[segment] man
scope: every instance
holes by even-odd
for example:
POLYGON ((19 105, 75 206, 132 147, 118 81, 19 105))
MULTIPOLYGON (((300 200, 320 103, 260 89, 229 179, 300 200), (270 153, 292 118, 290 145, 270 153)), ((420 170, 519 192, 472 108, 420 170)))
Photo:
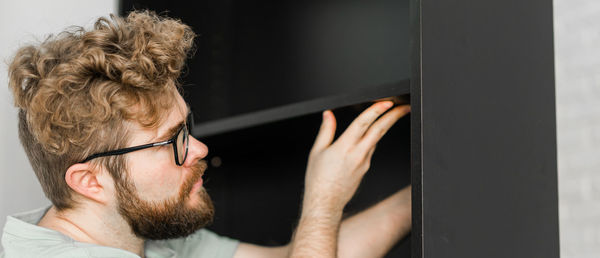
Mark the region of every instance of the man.
POLYGON ((405 188, 369 209, 342 221, 343 208, 353 195, 367 170, 377 142, 396 121, 410 111, 408 106, 392 108, 392 101, 376 103, 361 114, 334 143, 336 124, 332 111, 324 111, 322 125, 309 155, 301 217, 290 244, 279 247, 263 247, 220 236, 202 228, 212 221, 214 211, 209 197, 202 186, 202 176, 206 168, 207 146, 190 135, 187 120, 189 109, 180 94, 177 79, 193 42, 194 34, 189 27, 175 20, 160 17, 148 11, 131 13, 127 18, 100 18, 90 32, 80 28, 66 31, 35 46, 22 47, 16 54, 9 68, 9 85, 19 109, 19 135, 37 177, 52 206, 22 214, 8 217, 2 237, 5 257, 314 257, 381 257, 410 230, 410 188, 405 188))

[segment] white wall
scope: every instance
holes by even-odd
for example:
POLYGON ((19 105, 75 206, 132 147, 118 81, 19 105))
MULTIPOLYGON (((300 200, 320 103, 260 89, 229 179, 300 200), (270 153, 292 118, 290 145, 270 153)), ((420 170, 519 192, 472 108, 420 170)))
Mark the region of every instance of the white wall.
POLYGON ((554 0, 555 34, 556 83, 557 101, 559 190, 561 254, 563 258, 600 258, 600 0, 554 0))
POLYGON ((106 16, 110 13, 117 13, 117 0, 54 0, 50 1, 38 0, 0 0, 0 156, 0 231, 4 227, 6 216, 17 212, 29 210, 49 204, 43 193, 18 140, 16 110, 13 105, 12 97, 8 89, 7 63, 16 50, 25 43, 43 39, 46 34, 59 32, 66 27, 71 25, 90 26, 98 16, 106 16))

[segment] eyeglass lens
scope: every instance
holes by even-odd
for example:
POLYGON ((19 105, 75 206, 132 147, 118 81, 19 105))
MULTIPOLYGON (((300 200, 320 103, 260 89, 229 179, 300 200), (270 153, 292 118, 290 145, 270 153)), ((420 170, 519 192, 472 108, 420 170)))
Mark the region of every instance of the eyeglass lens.
POLYGON ((184 163, 187 156, 188 148, 188 143, 189 139, 188 135, 188 131, 187 127, 184 127, 179 133, 177 136, 176 142, 177 148, 178 162, 179 160, 180 165, 184 163))

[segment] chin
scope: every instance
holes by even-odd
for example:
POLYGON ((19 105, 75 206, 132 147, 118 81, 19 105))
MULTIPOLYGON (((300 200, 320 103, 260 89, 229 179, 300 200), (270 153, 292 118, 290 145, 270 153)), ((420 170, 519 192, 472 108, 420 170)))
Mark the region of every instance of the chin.
POLYGON ((202 198, 205 196, 208 197, 208 195, 203 187, 196 192, 190 194, 190 198, 187 200, 186 204, 189 208, 200 209, 202 210, 208 208, 208 206, 206 202, 206 198, 202 198))

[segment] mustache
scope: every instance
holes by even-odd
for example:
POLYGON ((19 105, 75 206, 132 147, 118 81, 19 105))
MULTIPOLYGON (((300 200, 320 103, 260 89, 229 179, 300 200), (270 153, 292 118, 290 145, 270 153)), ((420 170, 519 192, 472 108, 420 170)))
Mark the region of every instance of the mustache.
POLYGON ((201 178, 208 167, 207 162, 204 160, 200 160, 191 167, 191 172, 192 172, 190 176, 185 182, 182 189, 181 196, 186 196, 190 193, 192 189, 194 184, 201 178))

